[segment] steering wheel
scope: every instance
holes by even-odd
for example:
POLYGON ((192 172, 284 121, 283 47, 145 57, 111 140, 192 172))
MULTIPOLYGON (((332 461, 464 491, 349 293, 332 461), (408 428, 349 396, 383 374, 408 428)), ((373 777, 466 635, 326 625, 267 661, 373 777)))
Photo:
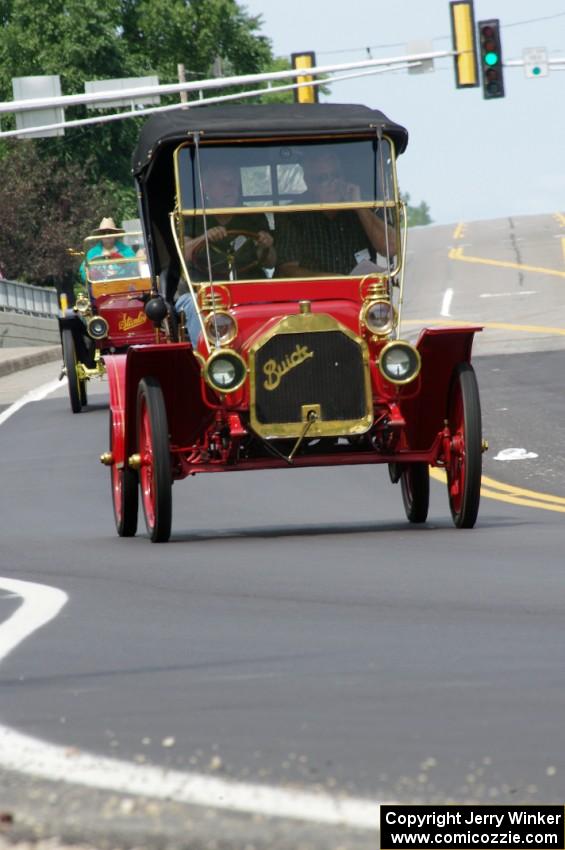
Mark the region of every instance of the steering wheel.
MULTIPOLYGON (((227 229, 225 237, 218 242, 209 242, 211 267, 213 271, 224 266, 228 271, 235 271, 242 273, 259 264, 256 249, 257 232, 243 229, 227 229), (245 241, 238 248, 234 247, 238 237, 243 237, 245 241), (248 239, 253 240, 252 258, 249 254, 249 246, 248 239)), ((206 242, 204 238, 199 246, 193 251, 191 261, 193 266, 203 274, 208 274, 208 265, 206 249, 206 242)))

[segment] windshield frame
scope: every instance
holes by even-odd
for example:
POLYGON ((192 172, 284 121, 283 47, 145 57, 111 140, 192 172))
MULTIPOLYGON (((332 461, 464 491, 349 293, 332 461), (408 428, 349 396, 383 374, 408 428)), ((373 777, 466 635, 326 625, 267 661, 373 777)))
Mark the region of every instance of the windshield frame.
MULTIPOLYGON (((395 231, 397 245, 402 246, 401 229, 404 224, 403 205, 399 193, 396 162, 396 149, 393 139, 387 134, 368 133, 364 134, 328 134, 312 136, 280 136, 267 138, 247 138, 243 140, 209 139, 200 138, 196 143, 193 137, 176 146, 173 155, 175 194, 175 205, 173 216, 182 253, 184 258, 186 243, 186 223, 190 218, 223 215, 284 214, 302 212, 356 210, 365 209, 373 211, 386 210, 385 214, 394 213, 394 220, 391 224, 395 231), (392 189, 392 197, 372 200, 342 201, 334 203, 309 201, 301 203, 267 204, 227 206, 185 207, 183 203, 183 183, 181 173, 181 152, 187 149, 200 150, 195 157, 197 168, 203 150, 213 148, 236 151, 242 147, 255 146, 269 148, 278 145, 307 146, 313 150, 318 146, 321 151, 328 142, 337 146, 370 142, 379 146, 385 142, 387 146, 385 156, 389 159, 385 181, 385 189, 392 189)), ((398 250, 394 260, 390 257, 386 274, 392 277, 399 273, 403 264, 402 251, 398 250)), ((376 148, 373 153, 376 170, 381 167, 380 151, 376 148)), ((328 272, 324 277, 350 277, 328 272)), ((293 279, 277 275, 274 279, 280 281, 293 279)))
MULTIPOLYGON (((389 149, 386 154, 390 156, 390 172, 392 179, 393 197, 389 199, 332 203, 317 203, 310 201, 303 203, 222 206, 190 207, 183 206, 182 181, 180 163, 181 152, 187 148, 195 149, 194 140, 188 140, 177 146, 174 152, 174 171, 175 179, 176 211, 183 216, 193 216, 207 214, 227 214, 257 212, 270 212, 275 213, 305 211, 366 208, 370 209, 395 208, 400 205, 396 164, 396 154, 393 140, 384 133, 378 142, 387 141, 389 149)), ((325 143, 332 142, 339 146, 356 143, 377 141, 376 135, 349 135, 347 136, 328 136, 306 137, 298 139, 294 137, 281 137, 265 139, 246 139, 242 142, 226 142, 226 140, 199 140, 200 151, 211 148, 235 149, 255 145, 266 148, 281 144, 288 144, 296 147, 303 144, 315 150, 317 142, 325 143)), ((378 162, 379 153, 375 151, 375 156, 378 162)), ((318 147, 323 150, 326 145, 322 144, 318 147)))

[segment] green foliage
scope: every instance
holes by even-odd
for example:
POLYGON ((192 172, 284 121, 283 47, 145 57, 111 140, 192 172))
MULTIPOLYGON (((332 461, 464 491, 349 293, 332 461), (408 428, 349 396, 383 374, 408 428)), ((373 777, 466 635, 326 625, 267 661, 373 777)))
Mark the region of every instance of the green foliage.
POLYGON ((271 58, 270 41, 257 33, 261 19, 247 14, 235 0, 123 0, 123 39, 127 44, 129 55, 136 58, 138 65, 153 69, 163 83, 177 81, 177 63, 185 64, 188 79, 208 76, 214 61, 217 56, 228 61, 236 74, 256 73, 264 69, 271 58))
POLYGON ((72 162, 63 170, 55 158, 41 155, 37 141, 14 142, 7 145, 8 151, 2 162, 3 179, 0 183, 0 205, 4 223, 0 231, 0 260, 7 278, 43 285, 55 284, 59 288, 66 288, 76 275, 77 260, 68 254, 68 248, 81 249, 84 237, 100 222, 100 210, 119 218, 115 212, 113 187, 107 182, 93 187, 86 182, 82 165, 72 162))
POLYGON ((429 205, 424 200, 417 206, 410 205, 410 195, 407 193, 401 193, 401 198, 407 204, 408 222, 408 226, 427 225, 433 223, 433 219, 431 218, 429 205))

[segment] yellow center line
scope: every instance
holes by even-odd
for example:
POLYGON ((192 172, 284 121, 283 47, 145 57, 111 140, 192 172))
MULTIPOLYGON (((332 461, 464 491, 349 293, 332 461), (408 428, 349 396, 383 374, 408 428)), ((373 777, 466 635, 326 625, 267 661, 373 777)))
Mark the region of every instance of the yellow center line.
MULTIPOLYGON (((556 512, 565 513, 565 499, 560 497, 521 488, 499 482, 486 476, 482 476, 481 496, 506 503, 556 512)), ((430 477, 445 484, 446 480, 446 474, 444 470, 430 467, 430 477)))
POLYGON ((484 328, 494 330, 505 330, 534 333, 557 335, 565 335, 565 328, 554 327, 550 326, 524 325, 499 322, 487 322, 479 321, 473 322, 465 320, 446 319, 438 318, 428 318, 430 319, 410 320, 403 319, 402 325, 417 326, 421 327, 434 325, 438 326, 461 327, 475 327, 479 325, 484 328))
POLYGON ((565 263, 565 237, 561 237, 561 241, 563 257, 565 263))
POLYGON ((510 494, 522 497, 557 503, 565 506, 565 498, 553 495, 547 494, 500 482, 487 476, 482 475, 482 483, 488 487, 497 490, 502 490, 510 494))
POLYGON ((459 239, 463 237, 465 225, 463 222, 459 222, 461 223, 458 223, 453 233, 452 238, 455 239, 459 239))
POLYGON ((450 248, 448 255, 449 259, 478 264, 508 268, 561 277, 565 278, 565 272, 550 268, 533 266, 505 261, 494 260, 480 257, 466 256, 463 253, 463 247, 450 248))
POLYGON ((555 212, 554 217, 562 227, 565 227, 565 216, 564 214, 560 212, 555 212))

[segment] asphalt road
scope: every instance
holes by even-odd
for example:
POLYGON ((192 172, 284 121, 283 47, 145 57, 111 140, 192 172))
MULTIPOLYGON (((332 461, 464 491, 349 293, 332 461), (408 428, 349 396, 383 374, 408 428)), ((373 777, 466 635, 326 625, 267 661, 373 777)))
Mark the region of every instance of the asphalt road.
MULTIPOLYGON (((422 527, 411 527, 404 519, 400 489, 390 484, 386 468, 338 468, 201 476, 174 484, 173 538, 168 545, 152 546, 142 532, 134 540, 115 537, 107 471, 96 462, 107 441, 107 412, 103 386, 87 412, 72 417, 63 391, 23 408, 0 427, 2 539, 0 575, 62 588, 70 598, 60 615, 18 647, 0 666, 0 720, 5 726, 74 750, 224 778, 374 800, 521 802, 561 803, 565 797, 565 753, 560 739, 565 706, 563 546, 563 501, 537 499, 535 508, 501 490, 506 499, 483 497, 478 524, 471 532, 452 528, 444 484, 432 482, 430 520, 422 527)), ((485 457, 485 475, 499 482, 565 500, 565 429, 563 413, 563 276, 449 258, 449 249, 464 243, 465 256, 548 269, 563 269, 560 222, 551 217, 467 225, 460 237, 454 228, 422 229, 413 233, 405 316, 413 332, 430 317, 486 322, 481 355, 476 359, 489 452, 485 457), (494 459, 507 447, 522 448, 536 457, 511 462, 494 459)), ((374 838, 336 828, 318 846, 374 846, 374 838)), ((17 600, 7 594, 0 601, 0 623, 14 611, 17 600)), ((264 846, 275 846, 276 826, 265 826, 264 846)), ((291 829, 280 846, 301 847, 291 829)), ((208 825, 208 836, 236 834, 208 825)), ((252 830, 251 816, 237 828, 252 830)))

